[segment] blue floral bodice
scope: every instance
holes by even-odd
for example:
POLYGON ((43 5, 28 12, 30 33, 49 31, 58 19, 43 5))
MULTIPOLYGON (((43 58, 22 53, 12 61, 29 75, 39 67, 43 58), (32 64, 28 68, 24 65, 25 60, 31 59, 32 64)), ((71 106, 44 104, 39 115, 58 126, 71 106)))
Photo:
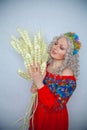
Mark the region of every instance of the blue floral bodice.
POLYGON ((47 72, 47 73, 43 81, 44 84, 48 86, 51 91, 56 97, 59 103, 63 104, 62 105, 66 104, 68 100, 73 93, 76 87, 76 80, 74 76, 58 76, 57 74, 57 76, 54 74, 47 72))

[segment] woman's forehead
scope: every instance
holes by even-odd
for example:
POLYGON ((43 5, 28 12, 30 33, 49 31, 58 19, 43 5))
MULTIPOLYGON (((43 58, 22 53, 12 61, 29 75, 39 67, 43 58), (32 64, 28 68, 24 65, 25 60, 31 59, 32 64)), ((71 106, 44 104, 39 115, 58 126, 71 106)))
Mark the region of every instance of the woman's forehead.
POLYGON ((68 42, 66 38, 64 37, 62 37, 58 39, 58 43, 62 45, 68 46, 67 42, 68 44, 68 42))

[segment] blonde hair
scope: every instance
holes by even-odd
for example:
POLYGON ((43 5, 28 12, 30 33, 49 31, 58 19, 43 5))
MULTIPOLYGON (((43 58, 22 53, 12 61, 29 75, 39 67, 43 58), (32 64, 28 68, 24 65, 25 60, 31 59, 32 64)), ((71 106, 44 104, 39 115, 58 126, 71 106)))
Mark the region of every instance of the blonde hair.
POLYGON ((59 40, 61 38, 66 38, 68 45, 67 51, 66 52, 65 59, 64 59, 62 67, 58 70, 57 74, 61 75, 62 71, 66 68, 68 68, 72 70, 75 77, 77 78, 79 74, 79 54, 77 54, 73 55, 74 45, 73 46, 73 41, 65 36, 66 35, 61 35, 58 37, 54 37, 48 48, 48 53, 49 55, 47 63, 51 63, 53 59, 52 58, 50 55, 50 50, 53 44, 59 40))

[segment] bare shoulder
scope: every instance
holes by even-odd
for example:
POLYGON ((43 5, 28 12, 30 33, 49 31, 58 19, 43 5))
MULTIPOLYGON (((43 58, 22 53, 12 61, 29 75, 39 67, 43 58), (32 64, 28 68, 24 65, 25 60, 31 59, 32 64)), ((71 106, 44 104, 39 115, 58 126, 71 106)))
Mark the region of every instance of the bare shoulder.
POLYGON ((63 76, 73 76, 73 71, 71 69, 67 68, 63 70, 62 73, 63 76))

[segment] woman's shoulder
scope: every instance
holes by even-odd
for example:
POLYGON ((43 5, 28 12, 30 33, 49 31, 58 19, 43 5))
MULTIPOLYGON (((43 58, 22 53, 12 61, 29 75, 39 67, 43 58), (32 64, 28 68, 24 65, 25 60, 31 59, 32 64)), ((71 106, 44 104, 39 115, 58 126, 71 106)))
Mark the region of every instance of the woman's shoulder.
POLYGON ((62 76, 73 76, 74 75, 72 70, 69 68, 65 68, 62 72, 62 76))

